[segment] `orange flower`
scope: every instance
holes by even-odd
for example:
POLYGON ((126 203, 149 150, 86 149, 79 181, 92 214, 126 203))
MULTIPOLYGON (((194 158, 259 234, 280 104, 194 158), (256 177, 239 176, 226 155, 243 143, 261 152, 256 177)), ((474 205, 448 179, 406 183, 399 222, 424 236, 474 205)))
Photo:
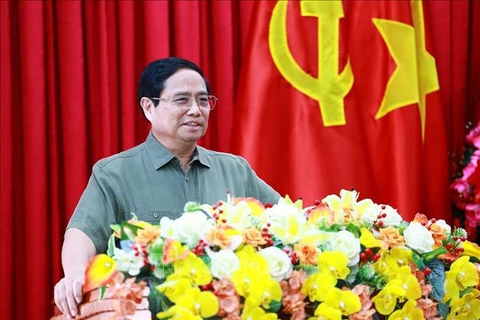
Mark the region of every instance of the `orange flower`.
POLYGON ((137 230, 137 234, 134 241, 140 244, 145 244, 145 245, 153 242, 158 238, 160 234, 160 230, 158 226, 147 226, 143 229, 139 229, 137 230))
POLYGON ((305 264, 312 265, 316 265, 318 261, 318 256, 320 252, 320 250, 313 244, 308 243, 299 243, 294 245, 294 250, 300 262, 300 263, 305 264))
POLYGON ((311 210, 308 213, 308 223, 319 224, 322 220, 327 226, 331 226, 335 221, 335 214, 326 204, 322 204, 320 205, 315 207, 311 210))
POLYGON ((94 256, 89 262, 85 274, 85 283, 83 287, 83 294, 97 288, 104 286, 115 276, 116 268, 116 262, 112 258, 105 254, 101 254, 94 256))
POLYGON ((417 213, 414 218, 412 222, 418 222, 422 224, 422 223, 427 224, 429 220, 428 219, 424 214, 418 213, 417 213))
POLYGON ((380 232, 379 238, 389 245, 389 247, 393 248, 403 246, 405 245, 405 239, 399 232, 396 228, 392 227, 386 227, 388 228, 381 229, 380 232))
POLYGON ((369 320, 373 319, 373 315, 376 311, 372 306, 373 304, 370 298, 371 293, 371 287, 364 285, 356 285, 352 290, 352 292, 359 296, 362 305, 362 309, 358 312, 349 316, 349 320, 369 320))
POLYGON ((229 247, 232 242, 231 238, 227 235, 226 230, 229 226, 218 226, 215 228, 211 228, 205 237, 210 245, 214 245, 218 246, 222 249, 225 249, 229 247))
POLYGON ((280 285, 282 289, 282 304, 284 308, 281 310, 284 312, 291 315, 290 320, 296 320, 305 319, 306 315, 305 310, 306 303, 305 301, 306 295, 302 294, 300 290, 303 284, 306 280, 308 276, 305 271, 296 271, 296 270, 292 272, 288 281, 281 281, 280 285))
POLYGON ((422 309, 424 316, 425 319, 434 319, 437 314, 437 303, 436 303, 429 299, 420 299, 418 300, 417 301, 417 306, 422 309))
POLYGON ((446 236, 445 231, 442 226, 441 226, 437 223, 432 223, 434 224, 430 225, 430 232, 431 232, 436 245, 438 246, 442 246, 442 240, 446 239, 446 236))
POLYGON ((254 228, 250 228, 245 230, 244 231, 244 235, 243 233, 244 240, 247 245, 250 245, 256 247, 260 245, 266 244, 266 240, 262 237, 261 233, 258 229, 254 228))
POLYGON ((219 316, 229 320, 240 319, 239 315, 241 307, 239 295, 236 292, 233 283, 225 278, 218 281, 213 281, 213 286, 215 295, 218 299, 219 303, 219 310, 217 314, 219 316))

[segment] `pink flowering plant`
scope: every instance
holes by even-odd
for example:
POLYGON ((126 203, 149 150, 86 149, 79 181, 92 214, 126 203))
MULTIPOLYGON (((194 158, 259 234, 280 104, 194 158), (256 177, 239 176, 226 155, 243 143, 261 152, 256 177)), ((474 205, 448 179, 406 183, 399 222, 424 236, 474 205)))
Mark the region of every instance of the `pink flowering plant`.
POLYGON ((480 122, 477 126, 470 130, 466 137, 466 142, 465 155, 461 165, 461 170, 458 176, 450 186, 454 193, 454 200, 456 207, 464 212, 465 216, 463 220, 468 229, 474 231, 480 224, 480 168, 479 170, 480 163, 480 122))
POLYGON ((390 319, 480 319, 479 246, 468 241, 465 230, 451 227, 443 220, 429 219, 419 213, 412 222, 406 222, 395 209, 388 205, 375 204, 371 199, 358 200, 359 194, 355 191, 342 190, 339 195, 330 195, 308 207, 304 207, 301 200, 293 201, 287 196, 274 205, 264 205, 254 198, 230 198, 215 205, 188 203, 182 216, 174 220, 164 217, 157 226, 135 219, 115 226, 107 254, 95 257, 87 270, 87 284, 89 288, 111 285, 112 274, 121 273, 128 279, 135 278, 137 282, 149 284, 152 293, 162 301, 162 310, 156 314, 158 319, 390 319))

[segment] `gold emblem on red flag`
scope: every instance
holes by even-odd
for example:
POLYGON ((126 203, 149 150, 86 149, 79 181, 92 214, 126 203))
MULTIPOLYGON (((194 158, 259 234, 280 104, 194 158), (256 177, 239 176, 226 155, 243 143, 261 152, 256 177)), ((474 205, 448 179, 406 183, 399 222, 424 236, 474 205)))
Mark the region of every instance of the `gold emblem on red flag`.
POLYGON ((413 26, 395 21, 383 19, 372 19, 375 25, 384 39, 389 51, 397 66, 390 78, 386 88, 384 96, 375 118, 378 119, 384 116, 393 110, 417 103, 419 108, 423 141, 425 137, 426 107, 426 94, 439 90, 439 86, 436 67, 434 57, 426 50, 425 35, 425 30, 423 10, 423 6, 421 1, 411 0, 411 12, 413 20, 413 26))
POLYGON ((270 22, 269 43, 270 51, 274 62, 282 76, 298 90, 310 97, 318 101, 323 122, 325 126, 345 125, 344 98, 353 86, 354 78, 349 61, 342 72, 338 73, 339 67, 339 21, 344 15, 341 1, 300 1, 301 15, 318 17, 318 40, 319 46, 318 55, 318 78, 314 78, 303 70, 295 60, 288 46, 286 23, 288 1, 278 1, 273 11, 270 22))

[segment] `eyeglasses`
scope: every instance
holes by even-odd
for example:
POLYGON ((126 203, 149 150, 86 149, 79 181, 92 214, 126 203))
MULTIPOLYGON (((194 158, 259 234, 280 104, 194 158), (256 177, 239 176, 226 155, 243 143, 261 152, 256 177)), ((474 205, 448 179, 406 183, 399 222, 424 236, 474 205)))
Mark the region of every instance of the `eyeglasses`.
POLYGON ((198 107, 203 110, 212 110, 215 108, 218 98, 212 95, 200 95, 196 97, 186 96, 179 96, 171 99, 161 98, 150 97, 151 100, 162 101, 172 104, 181 109, 188 110, 193 106, 193 101, 195 101, 198 107))

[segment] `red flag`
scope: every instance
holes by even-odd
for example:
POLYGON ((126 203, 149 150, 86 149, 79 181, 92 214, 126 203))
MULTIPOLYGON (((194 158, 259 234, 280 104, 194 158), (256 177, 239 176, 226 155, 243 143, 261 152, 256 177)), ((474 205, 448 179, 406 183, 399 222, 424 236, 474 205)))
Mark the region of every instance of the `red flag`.
POLYGON ((356 189, 362 198, 371 198, 374 202, 389 204, 398 209, 405 219, 411 219, 418 211, 436 218, 449 217, 448 196, 448 165, 444 120, 439 98, 439 89, 435 61, 428 40, 428 20, 423 10, 421 1, 260 1, 255 7, 238 89, 233 150, 247 158, 259 175, 284 195, 288 194, 294 198, 302 197, 306 205, 342 189, 356 189))

